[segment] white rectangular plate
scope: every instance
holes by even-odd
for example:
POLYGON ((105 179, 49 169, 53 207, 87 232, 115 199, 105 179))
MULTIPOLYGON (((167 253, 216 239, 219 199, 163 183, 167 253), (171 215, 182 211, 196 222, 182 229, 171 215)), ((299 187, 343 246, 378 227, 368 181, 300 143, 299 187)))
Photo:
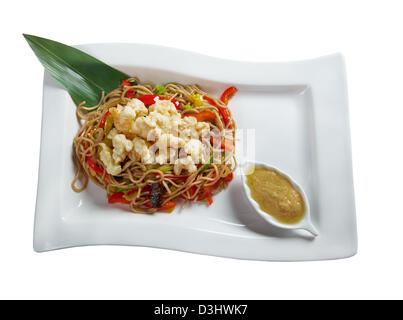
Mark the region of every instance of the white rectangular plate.
POLYGON ((287 63, 256 63, 229 61, 164 47, 134 44, 98 44, 78 46, 82 50, 127 73, 139 77, 141 81, 151 81, 157 84, 172 81, 183 83, 196 83, 205 91, 217 96, 229 85, 234 85, 240 90, 229 103, 238 128, 256 130, 256 160, 276 166, 289 174, 303 186, 309 199, 313 222, 321 234, 316 239, 301 231, 280 230, 267 224, 250 206, 242 190, 240 176, 236 177, 229 187, 215 197, 213 205, 194 204, 172 214, 136 215, 122 207, 108 206, 104 191, 91 183, 84 192, 77 194, 69 188, 75 173, 72 157, 72 140, 79 127, 75 117, 75 107, 69 95, 45 72, 40 165, 34 236, 34 250, 43 251, 75 246, 94 245, 133 245, 157 247, 212 255, 245 259, 294 261, 344 258, 356 254, 357 244, 346 84, 343 58, 338 54, 307 61, 287 63))

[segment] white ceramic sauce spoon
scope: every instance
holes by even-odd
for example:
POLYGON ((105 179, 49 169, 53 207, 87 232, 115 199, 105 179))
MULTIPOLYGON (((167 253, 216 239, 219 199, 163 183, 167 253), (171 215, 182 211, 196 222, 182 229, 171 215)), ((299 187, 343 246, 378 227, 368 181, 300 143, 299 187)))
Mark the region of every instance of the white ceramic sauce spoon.
POLYGON ((256 162, 250 162, 246 164, 245 170, 242 170, 242 181, 244 190, 249 201, 254 208, 265 220, 271 224, 280 228, 287 229, 301 229, 305 230, 309 232, 315 237, 319 235, 317 230, 312 223, 310 213, 310 207, 308 199, 302 187, 297 183, 287 174, 277 168, 264 163, 256 162), (269 169, 274 170, 280 174, 288 179, 296 190, 299 191, 305 203, 306 212, 304 216, 301 221, 295 224, 289 224, 283 223, 279 221, 275 218, 266 212, 260 209, 259 204, 253 199, 251 195, 251 191, 247 183, 247 177, 244 172, 249 173, 251 166, 262 167, 269 169))

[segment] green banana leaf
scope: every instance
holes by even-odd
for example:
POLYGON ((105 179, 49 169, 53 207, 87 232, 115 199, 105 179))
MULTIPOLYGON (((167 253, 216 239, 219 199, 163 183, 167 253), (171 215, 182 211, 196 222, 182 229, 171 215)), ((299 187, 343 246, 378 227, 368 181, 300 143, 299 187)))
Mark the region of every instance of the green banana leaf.
POLYGON ((122 80, 130 77, 130 76, 77 49, 55 41, 31 35, 23 35, 42 64, 49 73, 68 91, 74 102, 77 105, 83 101, 86 101, 86 106, 92 106, 98 104, 101 97, 102 91, 108 93, 119 86, 122 80))

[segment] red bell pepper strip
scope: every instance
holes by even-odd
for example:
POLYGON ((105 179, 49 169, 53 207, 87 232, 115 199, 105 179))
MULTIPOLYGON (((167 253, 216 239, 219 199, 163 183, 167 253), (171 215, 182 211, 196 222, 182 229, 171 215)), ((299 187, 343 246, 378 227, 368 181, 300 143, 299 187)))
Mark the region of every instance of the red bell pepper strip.
MULTIPOLYGON (((150 105, 155 104, 157 100, 162 99, 162 97, 158 95, 147 94, 139 97, 137 98, 144 103, 147 108, 150 105)), ((180 108, 180 102, 174 99, 166 98, 164 99, 168 100, 172 100, 171 101, 175 106, 176 110, 180 108)), ((135 97, 133 92, 129 91, 126 93, 126 97, 129 92, 130 92, 134 95, 133 96, 129 98, 133 98, 135 97)))
POLYGON ((131 90, 130 90, 126 92, 125 97, 132 99, 135 98, 135 95, 133 91, 131 90))
MULTIPOLYGON (((163 205, 159 208, 157 210, 158 212, 163 211, 171 211, 175 208, 176 204, 177 203, 173 201, 169 201, 163 205)), ((148 208, 151 208, 151 206, 150 202, 147 202, 143 204, 143 205, 148 208)))
POLYGON ((206 96, 202 97, 210 104, 217 107, 223 119, 225 124, 229 124, 228 123, 230 120, 230 113, 228 109, 228 108, 217 105, 217 104, 213 99, 206 96))
POLYGON ((86 160, 92 170, 98 174, 102 176, 104 173, 104 169, 98 165, 93 157, 86 156, 86 160))
POLYGON ((227 88, 222 94, 220 98, 220 99, 223 103, 227 105, 229 100, 230 99, 231 99, 233 95, 237 92, 237 90, 234 86, 227 88))
POLYGON ((201 201, 207 199, 210 195, 211 197, 211 193, 213 189, 214 188, 208 187, 204 187, 203 189, 202 187, 201 194, 197 197, 197 201, 201 201))
POLYGON ((196 189, 196 188, 194 185, 189 188, 189 196, 191 197, 187 198, 182 194, 179 196, 183 199, 190 201, 194 201, 196 199, 193 199, 195 195, 196 189))
POLYGON ((176 202, 172 201, 169 201, 166 203, 160 208, 158 210, 166 211, 173 210, 176 206, 176 202))
POLYGON ((225 107, 222 107, 217 105, 217 107, 223 119, 225 124, 227 125, 229 123, 231 115, 229 109, 225 107))
POLYGON ((171 99, 171 101, 175 106, 177 110, 180 109, 180 102, 174 99, 171 99))
POLYGON ((204 187, 201 189, 201 193, 198 197, 197 200, 202 200, 206 199, 209 195, 211 195, 212 190, 214 189, 213 186, 207 186, 209 187, 204 187))
MULTIPOLYGON (((133 91, 131 90, 130 90, 126 92, 125 97, 132 99, 135 98, 135 95, 133 91)), ((122 85, 125 86, 129 86, 129 87, 133 85, 128 81, 126 80, 122 80, 122 85)))
POLYGON ((99 124, 99 128, 104 128, 104 127, 106 120, 110 114, 110 113, 111 112, 107 111, 102 118, 99 124))
POLYGON ((160 99, 161 98, 157 95, 153 95, 149 94, 147 95, 143 95, 137 98, 146 105, 147 108, 150 105, 155 104, 156 101, 160 99))
POLYGON ((122 84, 125 86, 132 86, 132 85, 129 81, 125 80, 122 80, 122 84))
POLYGON ((232 182, 233 177, 233 173, 232 172, 230 173, 224 178, 223 177, 224 181, 226 181, 228 184, 231 180, 232 182))
POLYGON ((208 197, 212 195, 212 191, 217 187, 218 187, 221 182, 221 180, 218 180, 217 182, 212 185, 204 187, 201 190, 202 193, 199 195, 197 200, 202 200, 207 199, 208 201, 208 197))
POLYGON ((133 194, 138 192, 138 189, 133 189, 129 191, 125 194, 128 195, 133 195, 133 194))
POLYGON ((110 180, 109 176, 102 167, 97 164, 95 159, 92 157, 88 156, 87 155, 86 160, 92 170, 101 176, 103 176, 105 172, 105 178, 107 182, 110 182, 110 180))
POLYGON ((114 193, 110 195, 108 199, 108 203, 112 204, 117 203, 129 204, 132 202, 124 198, 124 193, 120 192, 117 193, 114 193))
POLYGON ((207 101, 210 105, 217 106, 216 102, 211 98, 206 96, 203 96, 203 99, 207 101))
POLYGON ((192 185, 194 186, 191 186, 189 190, 190 198, 193 199, 196 193, 196 189, 197 190, 196 186, 192 185))
POLYGON ((208 204, 211 205, 213 202, 213 198, 211 194, 209 194, 206 199, 208 204))
POLYGON ((202 112, 194 113, 187 113, 183 114, 184 118, 186 116, 192 116, 196 118, 199 122, 212 119, 215 119, 216 116, 215 113, 214 113, 210 111, 200 111, 202 112))

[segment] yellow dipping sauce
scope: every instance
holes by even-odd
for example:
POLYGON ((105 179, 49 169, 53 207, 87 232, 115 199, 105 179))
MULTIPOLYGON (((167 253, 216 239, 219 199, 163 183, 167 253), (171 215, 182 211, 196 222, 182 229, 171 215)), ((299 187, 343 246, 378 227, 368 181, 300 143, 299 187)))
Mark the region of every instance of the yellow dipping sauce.
POLYGON ((305 214, 306 208, 302 195, 297 191, 289 180, 289 179, 272 169, 256 166, 254 172, 248 175, 247 176, 247 184, 251 191, 251 196, 259 205, 261 210, 269 214, 282 223, 289 224, 295 224, 302 220, 305 214))

